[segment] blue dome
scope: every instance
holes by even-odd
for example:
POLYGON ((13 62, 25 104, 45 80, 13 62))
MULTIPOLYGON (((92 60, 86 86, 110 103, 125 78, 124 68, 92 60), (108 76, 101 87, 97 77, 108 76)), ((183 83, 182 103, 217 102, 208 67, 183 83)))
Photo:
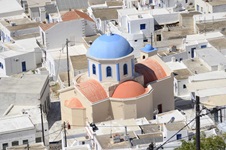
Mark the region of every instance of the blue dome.
POLYGON ((89 49, 88 54, 89 56, 102 59, 111 59, 118 58, 126 56, 132 52, 133 50, 132 48, 126 39, 119 35, 115 34, 111 34, 109 35, 103 35, 97 38, 93 43, 89 49))
POLYGON ((140 50, 143 50, 145 52, 150 52, 158 49, 151 46, 153 45, 148 44, 146 45, 145 46, 145 47, 140 50))

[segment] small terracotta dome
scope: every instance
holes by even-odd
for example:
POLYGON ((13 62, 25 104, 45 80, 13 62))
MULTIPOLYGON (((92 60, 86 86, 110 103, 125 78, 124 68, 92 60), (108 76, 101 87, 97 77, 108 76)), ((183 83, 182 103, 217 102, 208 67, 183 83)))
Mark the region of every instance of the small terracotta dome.
POLYGON ((135 65, 135 71, 143 75, 144 75, 144 82, 145 84, 158 80, 165 78, 167 75, 165 71, 161 65, 155 60, 150 58, 147 59, 142 62, 135 65))
POLYGON ((69 108, 84 108, 80 101, 78 100, 80 99, 75 98, 71 98, 73 99, 67 100, 65 101, 64 105, 69 108))
POLYGON ((139 83, 134 81, 127 81, 125 82, 124 82, 118 85, 114 92, 112 96, 114 98, 131 98, 139 96, 145 93, 146 91, 144 87, 139 83))
POLYGON ((99 82, 93 79, 91 79, 84 82, 80 82, 82 83, 76 85, 77 87, 80 91, 89 101, 93 103, 96 102, 106 99, 108 97, 106 92, 102 86, 99 82))

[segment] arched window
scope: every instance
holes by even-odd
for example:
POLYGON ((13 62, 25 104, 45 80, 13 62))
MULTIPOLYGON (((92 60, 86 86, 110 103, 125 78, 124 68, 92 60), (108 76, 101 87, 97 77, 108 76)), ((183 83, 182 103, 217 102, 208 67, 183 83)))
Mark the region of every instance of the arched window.
POLYGON ((96 67, 94 63, 92 66, 93 75, 94 74, 96 74, 96 67))
POLYGON ((111 67, 109 65, 106 69, 106 73, 107 77, 111 77, 112 75, 111 67))
POLYGON ((128 69, 127 64, 124 64, 123 67, 123 75, 127 75, 128 73, 128 69))

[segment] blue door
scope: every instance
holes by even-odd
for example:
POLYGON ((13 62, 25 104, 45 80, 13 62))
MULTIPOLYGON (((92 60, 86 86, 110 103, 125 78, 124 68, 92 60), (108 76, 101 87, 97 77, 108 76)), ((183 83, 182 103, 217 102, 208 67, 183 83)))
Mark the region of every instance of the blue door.
POLYGON ((26 70, 26 62, 24 60, 22 63, 22 71, 25 72, 26 70))

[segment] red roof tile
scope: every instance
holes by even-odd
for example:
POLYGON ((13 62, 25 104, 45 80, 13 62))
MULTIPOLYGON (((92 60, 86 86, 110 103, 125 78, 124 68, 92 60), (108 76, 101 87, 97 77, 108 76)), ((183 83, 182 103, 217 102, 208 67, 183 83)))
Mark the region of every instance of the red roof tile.
POLYGON ((50 23, 48 24, 41 24, 40 27, 41 27, 43 31, 45 31, 49 29, 57 23, 50 23))
POLYGON ((71 108, 84 108, 80 101, 78 100, 80 99, 74 98, 70 99, 72 100, 66 100, 64 104, 66 107, 71 108))
POLYGON ((147 83, 155 81, 166 77, 167 76, 166 73, 160 64, 155 60, 151 58, 149 58, 147 59, 142 62, 135 65, 135 71, 143 75, 144 75, 144 83, 147 84, 147 83))
POLYGON ((64 21, 68 21, 78 19, 85 18, 83 19, 88 20, 94 22, 92 18, 91 18, 85 13, 77 10, 73 10, 71 11, 70 11, 66 13, 63 15, 62 16, 62 20, 64 21))
POLYGON ((112 96, 114 98, 130 98, 139 96, 145 93, 146 91, 144 87, 139 83, 134 81, 127 81, 125 82, 124 82, 118 85, 114 92, 112 96))
POLYGON ((105 99, 108 97, 105 90, 104 89, 101 85, 100 83, 93 79, 89 79, 91 80, 88 80, 77 85, 78 88, 89 101, 93 103, 93 102, 97 102, 105 99))

